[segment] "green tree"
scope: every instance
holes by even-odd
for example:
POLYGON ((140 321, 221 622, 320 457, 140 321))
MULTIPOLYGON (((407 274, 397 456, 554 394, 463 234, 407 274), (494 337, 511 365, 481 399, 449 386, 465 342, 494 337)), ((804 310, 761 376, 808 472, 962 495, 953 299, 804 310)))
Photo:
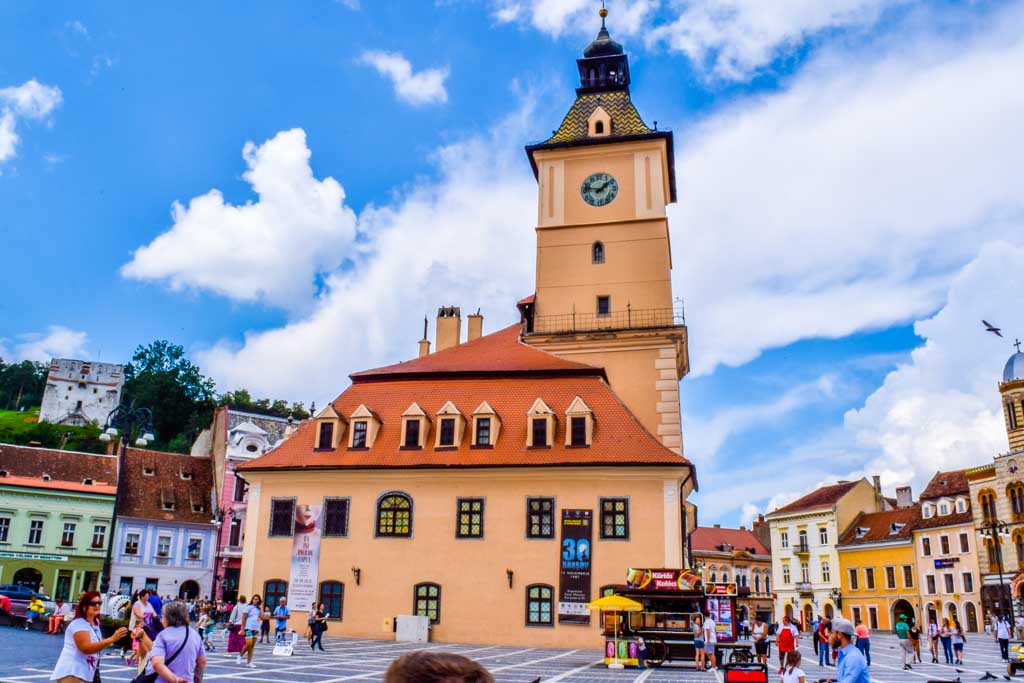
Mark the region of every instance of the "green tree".
POLYGON ((26 407, 40 405, 45 387, 49 365, 26 360, 19 363, 7 364, 0 358, 0 408, 16 410, 26 407))
POLYGON ((168 450, 172 443, 177 452, 186 452, 199 431, 209 425, 214 407, 215 386, 212 380, 202 375, 199 368, 188 359, 182 347, 162 339, 137 348, 125 372, 124 394, 127 400, 134 400, 137 406, 150 408, 153 412, 153 426, 156 439, 149 447, 168 450))

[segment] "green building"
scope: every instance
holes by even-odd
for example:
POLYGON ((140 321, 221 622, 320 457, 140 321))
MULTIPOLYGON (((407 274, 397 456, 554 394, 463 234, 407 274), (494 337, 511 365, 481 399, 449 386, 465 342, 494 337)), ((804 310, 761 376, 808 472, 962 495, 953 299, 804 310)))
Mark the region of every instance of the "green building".
POLYGON ((97 589, 106 551, 111 518, 114 507, 117 459, 111 456, 0 444, 0 584, 20 584, 57 598, 73 601, 81 591, 97 589))

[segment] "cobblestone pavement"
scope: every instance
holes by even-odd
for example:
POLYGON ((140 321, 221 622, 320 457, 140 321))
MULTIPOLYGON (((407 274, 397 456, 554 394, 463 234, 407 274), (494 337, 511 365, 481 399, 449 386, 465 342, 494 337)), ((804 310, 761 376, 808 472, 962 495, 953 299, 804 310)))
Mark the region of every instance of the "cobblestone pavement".
MULTIPOLYGON (((257 668, 251 669, 235 664, 235 657, 226 655, 221 648, 208 655, 207 680, 223 683, 335 683, 352 680, 380 680, 391 661, 400 654, 423 647, 462 654, 481 662, 503 683, 530 683, 538 678, 546 682, 580 683, 584 682, 607 683, 629 681, 703 683, 722 683, 721 675, 713 672, 701 673, 682 665, 668 665, 659 669, 611 671, 603 667, 599 650, 567 650, 430 643, 425 646, 392 642, 325 637, 325 653, 312 653, 300 644, 293 657, 272 657, 272 646, 259 645, 255 660, 257 668)), ((914 665, 911 671, 903 671, 894 636, 876 635, 872 638, 871 683, 922 683, 926 681, 975 681, 988 671, 1001 678, 1007 671, 991 638, 981 635, 968 636, 964 665, 959 667, 931 663, 927 651, 923 653, 927 663, 914 665)), ((43 683, 48 680, 62 644, 62 638, 0 627, 0 681, 7 683, 43 683)), ((134 668, 125 667, 116 656, 104 657, 101 672, 104 683, 128 683, 134 675, 134 668)), ((834 667, 820 668, 808 641, 805 637, 800 647, 808 683, 834 676, 834 667)), ((777 682, 775 651, 768 681, 777 682)))

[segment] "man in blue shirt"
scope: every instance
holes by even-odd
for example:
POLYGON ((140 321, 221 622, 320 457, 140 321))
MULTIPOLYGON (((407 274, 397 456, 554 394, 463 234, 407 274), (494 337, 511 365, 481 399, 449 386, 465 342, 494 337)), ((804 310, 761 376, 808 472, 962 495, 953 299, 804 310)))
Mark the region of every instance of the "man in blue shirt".
POLYGON ((287 599, 284 597, 280 597, 279 606, 274 610, 274 614, 276 621, 275 635, 277 640, 281 639, 282 634, 286 632, 287 628, 287 620, 290 615, 290 611, 287 605, 287 599))
POLYGON ((829 643, 833 649, 838 649, 837 672, 836 683, 870 683, 870 678, 866 661, 863 655, 853 644, 854 626, 848 619, 837 618, 832 621, 829 643))

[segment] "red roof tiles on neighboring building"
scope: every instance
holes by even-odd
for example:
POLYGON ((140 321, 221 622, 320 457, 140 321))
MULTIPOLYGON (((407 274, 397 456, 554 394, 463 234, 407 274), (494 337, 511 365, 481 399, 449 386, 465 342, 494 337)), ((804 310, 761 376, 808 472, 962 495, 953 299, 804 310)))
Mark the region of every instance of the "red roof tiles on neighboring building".
POLYGON ((126 457, 120 514, 128 517, 199 524, 210 524, 212 515, 211 506, 211 493, 213 489, 212 460, 207 457, 201 457, 130 448, 126 457), (173 503, 173 509, 164 509, 167 503, 173 503), (182 478, 184 472, 189 478, 182 478))
POLYGON ((0 471, 6 471, 10 477, 21 477, 42 480, 45 474, 54 482, 66 482, 80 484, 87 479, 99 483, 116 483, 117 469, 117 461, 115 457, 70 451, 5 444, 0 444, 0 471))
POLYGON ((861 480, 854 480, 821 487, 798 499, 771 512, 770 514, 782 513, 830 507, 838 502, 841 498, 858 484, 861 480))
POLYGON ((860 513, 853 523, 840 538, 839 545, 853 545, 878 542, 904 540, 910 540, 912 531, 922 522, 921 510, 918 503, 906 508, 870 513, 860 513))
POLYGON ((931 499, 954 496, 962 494, 969 494, 969 487, 965 469, 936 473, 919 496, 921 500, 931 499))
POLYGON ((716 527, 697 527, 690 537, 692 551, 697 552, 730 552, 734 550, 745 550, 757 555, 770 555, 770 551, 762 544, 752 531, 745 529, 736 529, 716 527), (732 546, 727 548, 722 547, 725 545, 732 546))
POLYGON ((39 478, 12 476, 0 477, 0 486, 10 486, 81 493, 88 493, 113 496, 116 492, 116 487, 112 485, 98 484, 88 484, 77 482, 46 480, 39 478))

